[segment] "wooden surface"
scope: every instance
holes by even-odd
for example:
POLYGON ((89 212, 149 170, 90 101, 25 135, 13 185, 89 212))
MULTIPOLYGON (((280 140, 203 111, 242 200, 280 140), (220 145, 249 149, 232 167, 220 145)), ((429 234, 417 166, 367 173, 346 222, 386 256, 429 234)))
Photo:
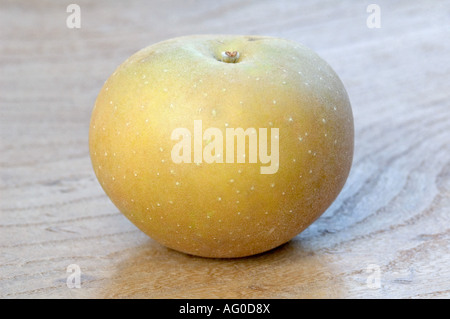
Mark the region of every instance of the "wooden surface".
POLYGON ((66 7, 71 1, 10 1, 0 0, 0 298, 204 298, 450 298, 450 19, 450 1, 377 1, 381 9, 381 29, 369 29, 366 24, 368 2, 360 1, 124 1, 77 1, 81 8, 81 29, 66 28, 66 7), (295 40, 312 48, 330 63, 344 82, 353 106, 356 131, 355 158, 351 174, 343 191, 335 202, 320 219, 289 243, 268 253, 244 259, 222 260, 196 258, 166 249, 144 235, 122 216, 105 195, 94 175, 88 154, 88 125, 95 98, 106 78, 130 55, 141 48, 164 39, 193 33, 225 33, 271 35, 295 40), (77 264, 81 270, 81 288, 68 289, 67 284, 67 266, 77 264))

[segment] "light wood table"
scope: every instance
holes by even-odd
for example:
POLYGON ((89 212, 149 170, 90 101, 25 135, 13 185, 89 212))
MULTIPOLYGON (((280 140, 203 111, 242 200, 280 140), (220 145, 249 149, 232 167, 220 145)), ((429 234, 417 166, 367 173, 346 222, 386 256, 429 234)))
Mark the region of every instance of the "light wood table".
POLYGON ((376 1, 381 10, 381 28, 367 28, 367 1, 252 1, 240 0, 218 1, 75 1, 81 7, 81 29, 69 29, 66 25, 68 1, 13 1, 1 0, 0 8, 0 298, 389 298, 449 298, 450 292, 450 1, 376 1), (166 249, 147 237, 119 213, 103 192, 93 173, 88 152, 88 125, 94 101, 103 83, 119 64, 138 49, 168 38, 195 33, 224 33, 268 35, 292 39, 311 47, 333 66, 345 84, 353 106, 356 130, 355 160, 348 182, 339 197, 320 219, 289 243, 267 253, 249 258, 226 260, 197 258, 166 249), (81 273, 81 288, 68 289, 68 265, 79 265, 81 273))

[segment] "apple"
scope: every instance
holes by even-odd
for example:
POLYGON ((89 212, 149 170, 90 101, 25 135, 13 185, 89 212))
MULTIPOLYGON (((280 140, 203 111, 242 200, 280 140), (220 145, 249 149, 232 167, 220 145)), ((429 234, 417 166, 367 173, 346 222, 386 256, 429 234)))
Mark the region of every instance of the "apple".
POLYGON ((344 86, 330 66, 309 48, 289 40, 271 37, 224 35, 194 35, 175 38, 149 46, 131 56, 107 79, 96 100, 91 119, 89 135, 90 154, 94 171, 105 192, 121 212, 143 232, 166 247, 197 256, 224 258, 247 256, 267 251, 289 241, 316 220, 336 198, 344 186, 352 164, 354 141, 354 130, 351 106, 344 86))

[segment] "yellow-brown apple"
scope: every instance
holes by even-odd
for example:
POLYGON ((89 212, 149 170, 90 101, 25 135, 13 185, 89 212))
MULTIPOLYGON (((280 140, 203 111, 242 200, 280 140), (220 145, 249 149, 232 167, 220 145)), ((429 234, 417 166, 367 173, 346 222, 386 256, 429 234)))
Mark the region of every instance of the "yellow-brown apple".
POLYGON ((340 192, 348 176, 352 161, 354 133, 352 111, 344 86, 330 66, 311 50, 295 42, 272 37, 221 35, 201 35, 176 38, 152 45, 136 53, 119 66, 105 83, 98 96, 92 115, 89 135, 90 153, 95 173, 105 192, 122 213, 144 232, 163 245, 190 254, 208 257, 242 257, 267 251, 288 241, 305 229, 327 209, 340 192), (248 134, 236 137, 231 132, 248 134))

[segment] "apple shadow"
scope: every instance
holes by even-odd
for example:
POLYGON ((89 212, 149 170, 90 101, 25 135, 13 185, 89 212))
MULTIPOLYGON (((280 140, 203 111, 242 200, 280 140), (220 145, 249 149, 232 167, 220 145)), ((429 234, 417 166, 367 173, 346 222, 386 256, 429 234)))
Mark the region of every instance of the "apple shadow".
POLYGON ((178 252, 164 247, 150 239, 145 243, 137 247, 117 265, 115 272, 100 292, 101 298, 236 298, 240 299, 251 298, 335 298, 340 296, 339 287, 343 286, 336 271, 332 269, 329 254, 309 251, 303 247, 301 242, 297 237, 289 242, 267 252, 249 257, 225 259, 197 257, 178 252))

